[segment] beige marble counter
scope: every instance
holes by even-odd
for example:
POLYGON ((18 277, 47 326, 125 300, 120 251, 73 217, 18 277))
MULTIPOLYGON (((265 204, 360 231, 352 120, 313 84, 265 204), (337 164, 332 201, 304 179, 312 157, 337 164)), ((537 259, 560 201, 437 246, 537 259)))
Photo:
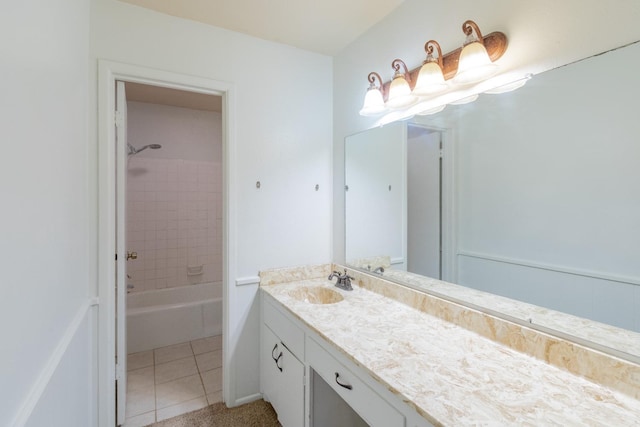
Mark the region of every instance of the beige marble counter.
POLYGON ((626 353, 628 358, 632 360, 640 360, 640 333, 542 307, 493 294, 399 270, 386 269, 380 278, 404 283, 422 289, 433 292, 500 313, 557 331, 561 331, 566 335, 570 335, 591 343, 606 347, 619 352, 626 353))
MULTIPOLYGON (((433 424, 447 426, 476 425, 532 425, 602 425, 621 426, 640 425, 640 401, 617 391, 604 387, 486 338, 459 326, 357 286, 350 293, 333 287, 325 278, 306 280, 298 280, 274 286, 261 286, 262 291, 270 295, 290 312, 401 399, 406 402, 433 424), (312 304, 293 298, 292 290, 301 286, 323 286, 335 289, 344 296, 344 300, 333 304, 312 304)), ((272 274, 270 284, 276 283, 272 274)))

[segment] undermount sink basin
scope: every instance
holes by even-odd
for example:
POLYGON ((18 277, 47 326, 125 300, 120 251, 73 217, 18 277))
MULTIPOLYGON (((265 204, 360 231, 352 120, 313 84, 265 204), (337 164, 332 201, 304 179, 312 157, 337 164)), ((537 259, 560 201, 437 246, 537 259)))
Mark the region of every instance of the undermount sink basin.
POLYGON ((303 287, 292 290, 289 292, 290 296, 300 301, 301 301, 313 304, 331 304, 339 302, 345 298, 336 290, 330 288, 315 286, 317 287, 303 287))

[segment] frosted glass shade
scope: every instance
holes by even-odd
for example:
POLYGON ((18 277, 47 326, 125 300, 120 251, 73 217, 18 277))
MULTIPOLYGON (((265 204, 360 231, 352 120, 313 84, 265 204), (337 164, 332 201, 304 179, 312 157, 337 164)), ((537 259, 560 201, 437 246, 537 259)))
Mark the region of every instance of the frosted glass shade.
POLYGON ((443 92, 447 88, 442 71, 442 70, 436 61, 431 61, 425 63, 420 69, 413 92, 414 95, 419 96, 428 96, 443 92))
POLYGON ((368 89, 365 96, 364 104, 359 114, 363 116, 372 116, 377 115, 383 113, 386 109, 382 93, 378 88, 373 87, 368 89))
POLYGON ((492 63, 484 45, 476 41, 468 44, 463 48, 460 54, 457 73, 453 79, 456 84, 466 84, 475 83, 485 79, 496 73, 497 69, 497 65, 492 63))
POLYGON ((418 100, 417 96, 412 95, 410 86, 404 77, 400 74, 396 74, 389 87, 389 95, 386 104, 387 108, 396 110, 408 107, 416 103, 418 100))

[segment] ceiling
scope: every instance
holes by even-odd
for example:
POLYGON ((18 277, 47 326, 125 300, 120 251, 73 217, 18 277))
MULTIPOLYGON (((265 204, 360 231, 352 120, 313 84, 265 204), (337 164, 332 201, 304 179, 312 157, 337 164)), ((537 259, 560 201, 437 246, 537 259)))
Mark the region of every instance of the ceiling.
POLYGON ((121 0, 121 1, 178 17, 193 20, 260 38, 293 46, 303 49, 328 55, 335 55, 400 5, 405 0, 240 0, 121 0))
POLYGON ((220 96, 203 94, 199 93, 136 83, 126 82, 126 97, 127 101, 132 101, 164 105, 200 110, 222 112, 222 97, 220 96))

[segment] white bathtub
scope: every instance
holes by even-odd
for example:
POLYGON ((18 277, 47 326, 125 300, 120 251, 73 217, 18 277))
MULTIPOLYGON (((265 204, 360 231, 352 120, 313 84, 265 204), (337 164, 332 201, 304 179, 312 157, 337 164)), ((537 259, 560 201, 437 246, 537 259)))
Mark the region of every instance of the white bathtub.
POLYGON ((205 283, 164 289, 131 293, 127 295, 127 352, 132 353, 189 341, 210 336, 222 334, 222 283, 205 283))

